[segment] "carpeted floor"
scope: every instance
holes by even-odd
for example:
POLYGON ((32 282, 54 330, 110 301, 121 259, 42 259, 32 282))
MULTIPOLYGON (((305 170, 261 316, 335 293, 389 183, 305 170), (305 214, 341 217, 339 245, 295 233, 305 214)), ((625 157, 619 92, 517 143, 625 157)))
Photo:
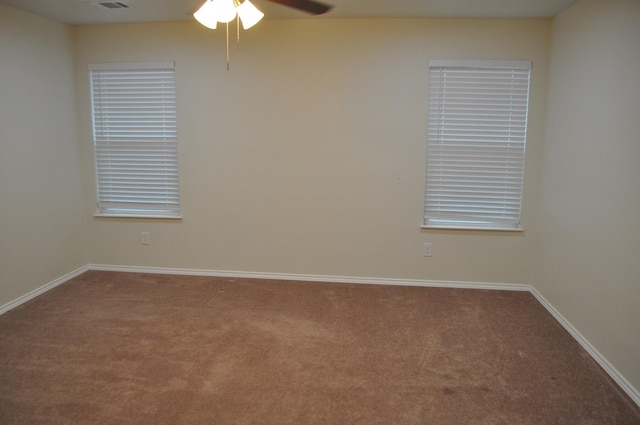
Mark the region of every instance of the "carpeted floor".
POLYGON ((529 293, 517 292, 300 282, 123 273, 90 271, 17 308, 0 316, 0 424, 297 424, 423 424, 427 425, 477 424, 640 424, 640 410, 529 293))

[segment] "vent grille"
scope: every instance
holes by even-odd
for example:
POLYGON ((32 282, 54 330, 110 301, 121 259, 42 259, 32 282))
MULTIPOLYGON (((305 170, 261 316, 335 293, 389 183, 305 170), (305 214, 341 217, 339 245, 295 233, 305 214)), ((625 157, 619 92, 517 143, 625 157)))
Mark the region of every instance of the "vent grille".
POLYGON ((129 6, 121 2, 100 2, 99 4, 103 6, 111 9, 122 8, 129 8, 129 6))

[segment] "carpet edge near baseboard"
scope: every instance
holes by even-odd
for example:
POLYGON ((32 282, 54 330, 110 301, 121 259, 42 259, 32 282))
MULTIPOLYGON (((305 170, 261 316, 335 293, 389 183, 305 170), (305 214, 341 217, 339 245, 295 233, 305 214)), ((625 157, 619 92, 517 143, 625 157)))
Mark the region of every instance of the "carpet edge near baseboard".
POLYGON ((43 294, 56 287, 90 270, 90 265, 86 265, 79 268, 53 280, 3 305, 0 305, 0 315, 19 306, 36 297, 43 294))
POLYGON ((640 393, 584 336, 532 285, 531 284, 529 291, 540 303, 569 333, 581 346, 621 388, 639 407, 640 405, 640 393))

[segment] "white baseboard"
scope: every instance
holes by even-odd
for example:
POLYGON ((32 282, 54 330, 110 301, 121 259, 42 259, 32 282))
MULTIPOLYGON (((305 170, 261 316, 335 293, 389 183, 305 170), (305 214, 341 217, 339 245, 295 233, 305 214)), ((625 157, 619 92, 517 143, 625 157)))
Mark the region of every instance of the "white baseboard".
POLYGON ((84 266, 79 268, 40 287, 4 305, 0 306, 0 315, 48 291, 91 269, 89 265, 84 266))
POLYGON ((558 311, 551 303, 547 301, 535 287, 531 286, 529 291, 546 309, 572 336, 590 355, 604 370, 622 389, 639 407, 640 405, 640 392, 629 383, 624 377, 576 328, 563 316, 558 311))
POLYGON ((212 270, 164 268, 158 268, 127 266, 117 266, 93 264, 89 266, 91 270, 165 274, 190 275, 220 277, 251 278, 280 280, 326 282, 339 283, 370 284, 404 286, 438 287, 449 288, 476 289, 519 291, 529 291, 530 286, 523 284, 490 283, 478 282, 438 281, 407 279, 381 278, 322 275, 257 272, 212 270))
POLYGON ((213 270, 165 268, 88 264, 14 300, 0 307, 0 315, 89 270, 142 273, 146 273, 224 277, 247 278, 346 283, 386 285, 432 287, 474 289, 520 291, 529 291, 592 357, 635 403, 640 407, 640 393, 597 351, 593 345, 538 292, 534 286, 523 284, 489 283, 477 282, 439 281, 409 279, 377 278, 279 273, 213 270))

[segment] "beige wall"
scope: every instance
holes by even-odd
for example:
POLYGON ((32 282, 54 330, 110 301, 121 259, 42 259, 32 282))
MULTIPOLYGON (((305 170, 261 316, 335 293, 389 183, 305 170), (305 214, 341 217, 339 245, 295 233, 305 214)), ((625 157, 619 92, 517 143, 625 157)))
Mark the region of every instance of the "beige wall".
MULTIPOLYGON (((458 20, 430 19, 338 20, 298 20, 266 21, 242 34, 240 50, 232 46, 230 72, 225 70, 224 31, 208 31, 195 22, 85 26, 74 29, 77 40, 77 85, 83 158, 85 176, 91 179, 91 133, 87 65, 96 62, 155 60, 176 60, 183 221, 174 222, 91 219, 90 254, 92 263, 265 272, 489 282, 532 283, 536 200, 545 124, 549 20, 458 20), (420 230, 424 179, 428 60, 441 58, 528 59, 533 61, 527 167, 523 220, 525 233, 420 230), (422 243, 433 242, 433 258, 422 257, 422 243), (151 232, 151 246, 140 245, 141 231, 151 232)), ((87 215, 93 214, 95 195, 92 182, 86 185, 87 215)))
POLYGON ((584 0, 554 19, 551 59, 548 130, 539 221, 541 230, 542 252, 540 272, 536 279, 536 287, 636 388, 640 388, 640 138, 640 5, 637 0, 584 0))
POLYGON ((75 107, 72 45, 70 30, 67 26, 49 21, 5 6, 0 5, 0 289, 0 306, 21 296, 86 264, 85 246, 87 239, 86 217, 82 213, 82 194, 75 107))

